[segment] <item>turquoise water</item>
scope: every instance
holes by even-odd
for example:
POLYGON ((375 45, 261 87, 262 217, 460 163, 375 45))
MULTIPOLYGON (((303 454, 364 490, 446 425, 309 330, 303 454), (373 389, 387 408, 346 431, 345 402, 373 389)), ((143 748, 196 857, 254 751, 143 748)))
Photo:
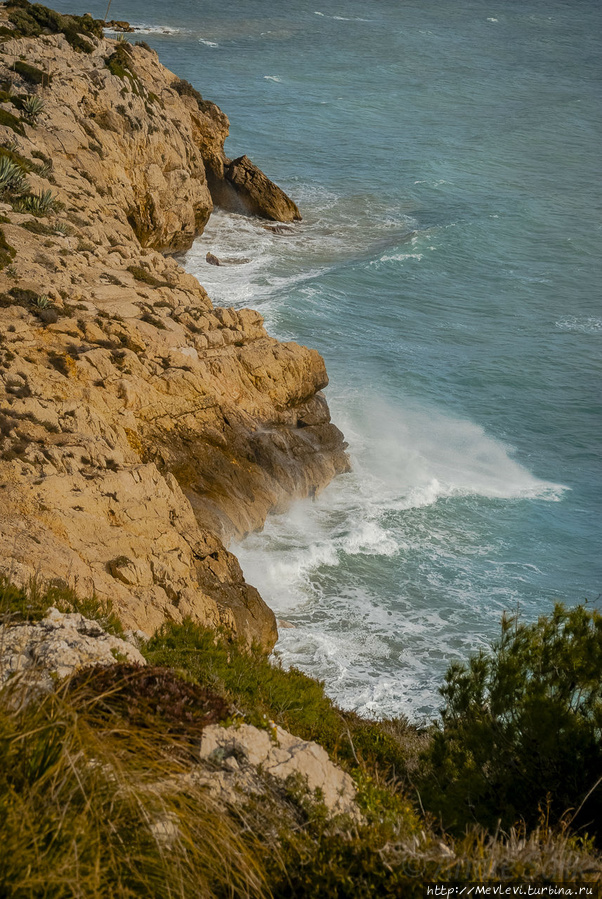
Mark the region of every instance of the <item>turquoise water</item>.
MULTIPOLYGON (((442 2, 320 2, 174 2, 170 7, 151 1, 112 4, 110 15, 148 26, 144 38, 159 51, 162 61, 222 107, 231 119, 230 156, 245 152, 297 200, 305 219, 292 236, 273 236, 254 221, 218 212, 185 260, 218 304, 259 308, 272 334, 314 346, 324 355, 331 380, 327 395, 334 417, 349 441, 353 472, 336 480, 317 501, 299 504, 235 548, 247 577, 292 628, 283 629, 278 649, 284 659, 324 679, 338 702, 372 715, 405 713, 417 719, 432 716, 439 703, 437 689, 450 660, 462 659, 497 633, 501 611, 518 609, 528 621, 549 610, 555 600, 598 602, 601 587, 600 350, 602 342, 601 265, 601 18, 599 2, 442 2), (250 258, 247 265, 215 268, 204 262, 205 252, 250 258)), ((92 14, 104 16, 105 4, 85 3, 92 14)))

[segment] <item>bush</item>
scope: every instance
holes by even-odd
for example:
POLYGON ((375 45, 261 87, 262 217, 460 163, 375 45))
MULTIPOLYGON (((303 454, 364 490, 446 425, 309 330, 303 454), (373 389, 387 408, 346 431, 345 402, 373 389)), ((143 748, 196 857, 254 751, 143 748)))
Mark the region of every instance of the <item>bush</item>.
POLYGON ((23 79, 32 84, 37 85, 49 85, 52 80, 52 76, 44 71, 21 60, 17 60, 14 64, 14 69, 23 79))
POLYGON ((422 776, 422 799, 432 812, 441 816, 445 827, 458 830, 475 821, 490 828, 511 826, 519 817, 529 826, 536 824, 543 809, 552 821, 569 820, 600 837, 602 829, 602 614, 581 606, 568 610, 559 603, 551 616, 529 625, 504 616, 501 636, 489 652, 481 652, 466 665, 454 663, 449 670, 441 692, 446 702, 441 722, 427 755, 428 769, 422 776))
POLYGON ((94 49, 93 44, 81 36, 103 38, 103 21, 93 19, 88 13, 82 16, 64 15, 40 4, 31 4, 27 2, 17 3, 13 2, 6 5, 11 9, 8 16, 9 21, 13 24, 16 30, 15 37, 26 36, 38 36, 45 30, 54 33, 62 33, 73 49, 87 53, 92 53, 94 49))
POLYGON ((16 255, 16 251, 6 240, 4 233, 0 227, 0 271, 11 264, 16 255))
POLYGON ((159 734, 145 722, 161 722, 160 704, 170 675, 139 673, 120 685, 137 705, 134 717, 119 703, 118 682, 106 683, 104 672, 89 672, 71 686, 20 707, 11 701, 10 689, 0 692, 0 896, 39 899, 70 896, 159 899, 264 897, 263 880, 252 849, 244 845, 240 826, 214 802, 203 787, 186 778, 191 766, 187 755, 162 727, 159 734))
POLYGON ((337 762, 352 771, 358 769, 383 778, 398 778, 405 773, 407 757, 406 742, 411 743, 415 738, 415 729, 402 722, 396 722, 397 730, 389 724, 362 719, 354 713, 338 709, 326 694, 322 683, 295 669, 286 670, 270 661, 260 650, 248 651, 245 646, 228 640, 190 621, 180 624, 168 624, 152 638, 143 650, 149 663, 183 669, 197 681, 217 691, 252 724, 262 726, 270 719, 304 739, 319 742, 337 762))
POLYGON ((8 127, 18 134, 24 135, 25 133, 23 126, 19 119, 11 113, 4 109, 0 109, 0 124, 8 127))

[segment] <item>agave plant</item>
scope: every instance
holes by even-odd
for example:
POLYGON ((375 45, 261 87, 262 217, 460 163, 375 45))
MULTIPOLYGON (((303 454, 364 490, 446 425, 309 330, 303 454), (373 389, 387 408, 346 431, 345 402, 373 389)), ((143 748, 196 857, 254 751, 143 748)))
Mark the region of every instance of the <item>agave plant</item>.
POLYGON ((67 223, 63 222, 57 222, 54 226, 54 233, 64 236, 68 236, 72 234, 72 229, 67 223))
POLYGON ((28 182, 21 168, 7 156, 0 156, 0 194, 9 193, 15 195, 20 195, 24 193, 28 190, 29 186, 28 182))
POLYGON ((28 95, 22 102, 21 108, 22 110, 22 118, 32 124, 35 124, 39 116, 43 111, 45 107, 45 101, 41 98, 35 95, 28 95))
POLYGON ((44 216, 51 212, 56 211, 59 207, 58 202, 49 188, 37 194, 30 194, 22 198, 18 205, 18 211, 28 212, 36 216, 44 216))
POLYGON ((47 178, 52 171, 53 165, 51 160, 32 165, 32 171, 36 174, 43 178, 47 178))
POLYGON ((49 296, 44 294, 45 295, 38 295, 35 301, 34 300, 34 305, 38 308, 42 309, 50 307, 52 305, 52 301, 50 300, 49 296))

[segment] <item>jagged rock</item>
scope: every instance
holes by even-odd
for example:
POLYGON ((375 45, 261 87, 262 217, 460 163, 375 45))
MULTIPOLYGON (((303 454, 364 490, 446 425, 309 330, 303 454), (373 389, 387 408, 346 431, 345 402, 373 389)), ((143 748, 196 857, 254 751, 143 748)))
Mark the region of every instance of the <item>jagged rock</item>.
POLYGON ((206 255, 206 262, 212 265, 218 266, 227 265, 236 265, 247 264, 250 260, 246 258, 230 257, 221 259, 209 252, 206 255))
POLYGON ((121 660, 141 665, 147 664, 139 650, 127 641, 107 633, 98 622, 88 619, 78 613, 63 613, 52 607, 43 620, 36 622, 0 626, 0 685, 19 674, 19 683, 35 686, 44 690, 50 690, 54 683, 52 675, 62 679, 82 668, 111 665, 121 660))
POLYGON ((297 206, 281 189, 267 178, 261 171, 247 156, 244 155, 224 165, 224 177, 227 183, 233 187, 245 210, 251 214, 281 222, 301 221, 301 215, 297 206))
POLYGON ((324 804, 331 814, 347 814, 359 820, 360 816, 355 801, 356 789, 352 779, 347 773, 331 762, 326 751, 318 744, 300 739, 278 726, 274 726, 270 732, 245 724, 226 727, 211 724, 203 733, 200 749, 200 760, 214 761, 222 770, 222 778, 208 778, 208 785, 224 799, 236 802, 236 789, 252 793, 253 787, 248 777, 250 769, 259 770, 285 782, 291 776, 300 778, 311 792, 319 791, 324 804))
POLYGON ((291 235, 295 233, 294 228, 290 226, 282 224, 276 225, 262 225, 263 229, 272 233, 282 236, 291 235))
POLYGON ((0 124, 0 141, 12 140, 15 154, 37 165, 43 157, 52 160, 52 183, 33 170, 27 175, 32 191, 50 190, 63 207, 39 222, 3 203, 2 233, 15 252, 10 269, 0 270, 0 324, 5 341, 0 346, 0 572, 21 583, 60 577, 81 593, 111 599, 125 626, 150 633, 164 621, 190 617, 206 625, 227 627, 248 640, 272 647, 277 635, 274 615, 244 578, 235 557, 225 548, 228 540, 262 526, 269 511, 282 509, 294 498, 314 495, 348 465, 343 437, 332 423, 321 392, 328 380, 320 354, 292 343, 280 343, 266 335, 260 315, 250 310, 216 309, 197 280, 161 251, 185 249, 204 225, 213 207, 209 181, 225 183, 223 142, 228 131, 227 116, 161 65, 154 50, 91 37, 91 53, 75 53, 61 33, 4 42, 0 76, 13 79, 17 91, 25 89, 9 65, 19 55, 55 77, 42 93, 45 105, 35 128, 25 122, 22 135, 0 124), (108 65, 116 53, 129 74, 108 65))

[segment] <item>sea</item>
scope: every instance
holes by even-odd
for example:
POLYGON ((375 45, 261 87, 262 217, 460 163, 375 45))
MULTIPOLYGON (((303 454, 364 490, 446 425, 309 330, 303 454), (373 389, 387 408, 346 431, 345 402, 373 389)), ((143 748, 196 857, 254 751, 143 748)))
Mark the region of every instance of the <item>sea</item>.
MULTIPOLYGON (((251 582, 283 621, 276 652, 282 661, 321 679, 337 703, 368 717, 403 716, 421 724, 437 717, 445 671, 496 640, 504 611, 531 623, 559 602, 601 607, 602 573, 601 507, 602 189, 602 7, 598 0, 290 0, 130 0, 112 0, 108 17, 132 22, 166 65, 224 110, 232 122, 226 150, 232 158, 246 153, 298 203, 304 220, 286 235, 266 231, 259 220, 217 211, 183 261, 218 305, 258 309, 272 335, 319 349, 331 378, 326 393, 333 419, 347 438, 353 471, 337 478, 317 499, 297 503, 233 548, 251 582), (205 262, 206 253, 250 261, 216 268, 205 262)), ((56 9, 105 17, 107 0, 53 0, 56 9)))

